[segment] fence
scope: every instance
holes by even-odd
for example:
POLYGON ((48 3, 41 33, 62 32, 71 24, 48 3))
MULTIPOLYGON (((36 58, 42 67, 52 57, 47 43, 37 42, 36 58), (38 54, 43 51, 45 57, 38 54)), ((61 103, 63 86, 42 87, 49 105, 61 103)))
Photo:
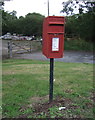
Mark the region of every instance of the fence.
POLYGON ((13 54, 19 54, 28 53, 32 53, 32 51, 34 51, 38 49, 38 48, 41 48, 42 44, 42 42, 38 40, 33 41, 21 40, 16 40, 12 41, 14 40, 9 40, 8 43, 8 57, 11 58, 13 57, 13 54), (39 46, 40 46, 41 47, 39 47, 39 46))

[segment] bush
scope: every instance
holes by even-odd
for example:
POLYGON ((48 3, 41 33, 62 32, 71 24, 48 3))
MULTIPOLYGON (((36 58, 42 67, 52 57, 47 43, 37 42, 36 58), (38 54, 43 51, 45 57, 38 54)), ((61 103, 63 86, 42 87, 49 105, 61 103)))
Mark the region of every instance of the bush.
POLYGON ((66 50, 80 50, 89 51, 93 51, 94 47, 93 49, 93 43, 89 42, 84 41, 86 40, 79 39, 75 39, 67 40, 66 38, 64 46, 65 51, 66 50))

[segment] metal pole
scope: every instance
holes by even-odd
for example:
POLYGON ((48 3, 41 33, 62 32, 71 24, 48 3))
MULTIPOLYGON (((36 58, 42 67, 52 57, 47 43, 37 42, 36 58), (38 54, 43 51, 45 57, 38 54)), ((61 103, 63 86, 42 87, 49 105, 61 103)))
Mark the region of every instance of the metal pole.
POLYGON ((49 0, 48 1, 48 17, 49 15, 49 0))
POLYGON ((52 102, 53 98, 53 77, 54 65, 54 58, 50 58, 50 87, 49 91, 50 89, 49 94, 49 102, 52 102))
MULTIPOLYGON (((53 77, 54 65, 54 58, 50 58, 50 83, 49 88, 50 86, 49 91, 49 102, 52 102, 53 98, 53 77)), ((49 15, 49 0, 48 1, 48 17, 49 15)))

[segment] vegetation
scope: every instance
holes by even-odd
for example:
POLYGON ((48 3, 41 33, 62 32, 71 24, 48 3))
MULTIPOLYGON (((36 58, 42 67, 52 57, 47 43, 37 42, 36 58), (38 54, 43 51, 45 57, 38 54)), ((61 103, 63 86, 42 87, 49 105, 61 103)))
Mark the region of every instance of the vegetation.
POLYGON ((3 97, 2 106, 3 114, 3 118, 11 118, 15 117, 21 118, 19 117, 30 118, 47 118, 45 117, 54 118, 93 118, 93 95, 94 91, 93 84, 93 66, 92 64, 82 63, 73 63, 55 62, 55 66, 54 79, 55 79, 54 84, 54 99, 53 103, 49 104, 48 101, 48 97, 47 97, 49 89, 49 62, 47 61, 43 61, 23 60, 14 60, 10 59, 12 60, 4 60, 3 63, 3 81, 2 79, 3 85, 3 90, 2 88, 3 94, 2 92, 3 97), (62 110, 59 110, 59 107, 66 107, 62 110))
POLYGON ((95 2, 88 2, 84 0, 78 0, 80 1, 74 0, 68 0, 67 2, 63 2, 63 10, 60 12, 63 12, 67 14, 68 15, 70 15, 66 17, 66 34, 69 35, 67 34, 72 35, 76 35, 77 37, 87 41, 94 42, 95 36, 94 31, 95 25, 94 27, 95 23, 95 2), (75 10, 80 12, 78 13, 80 14, 75 14, 75 10))
POLYGON ((82 39, 76 38, 66 38, 65 36, 64 49, 65 50, 70 50, 83 51, 88 51, 93 52, 93 49, 95 52, 95 47, 94 49, 93 44, 92 42, 88 42, 82 39), (69 41, 69 39, 70 39, 70 40, 69 41))
POLYGON ((11 34, 15 33, 20 34, 31 36, 31 35, 40 36, 42 35, 42 25, 44 16, 40 15, 42 14, 36 13, 28 13, 25 17, 21 16, 18 18, 16 16, 16 11, 13 11, 9 13, 4 11, 3 9, 2 12, 2 34, 4 34, 8 32, 12 33, 11 34))

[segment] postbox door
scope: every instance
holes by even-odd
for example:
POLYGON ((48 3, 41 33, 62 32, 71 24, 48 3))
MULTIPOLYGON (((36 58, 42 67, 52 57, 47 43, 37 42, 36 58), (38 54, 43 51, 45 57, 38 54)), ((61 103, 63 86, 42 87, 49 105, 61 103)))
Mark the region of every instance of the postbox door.
POLYGON ((64 47, 63 49, 63 45, 64 39, 63 41, 64 37, 63 39, 64 35, 64 25, 62 21, 61 22, 59 21, 55 22, 49 22, 49 29, 48 33, 49 39, 49 45, 48 43, 49 47, 48 45, 49 49, 49 52, 50 50, 49 54, 52 58, 54 54, 55 58, 56 56, 61 57, 62 57, 63 51, 64 47))
POLYGON ((43 41, 43 54, 48 58, 61 58, 63 57, 63 53, 64 47, 63 49, 64 45, 64 17, 50 16, 46 18, 44 22, 44 26, 43 39, 44 43, 43 41))

